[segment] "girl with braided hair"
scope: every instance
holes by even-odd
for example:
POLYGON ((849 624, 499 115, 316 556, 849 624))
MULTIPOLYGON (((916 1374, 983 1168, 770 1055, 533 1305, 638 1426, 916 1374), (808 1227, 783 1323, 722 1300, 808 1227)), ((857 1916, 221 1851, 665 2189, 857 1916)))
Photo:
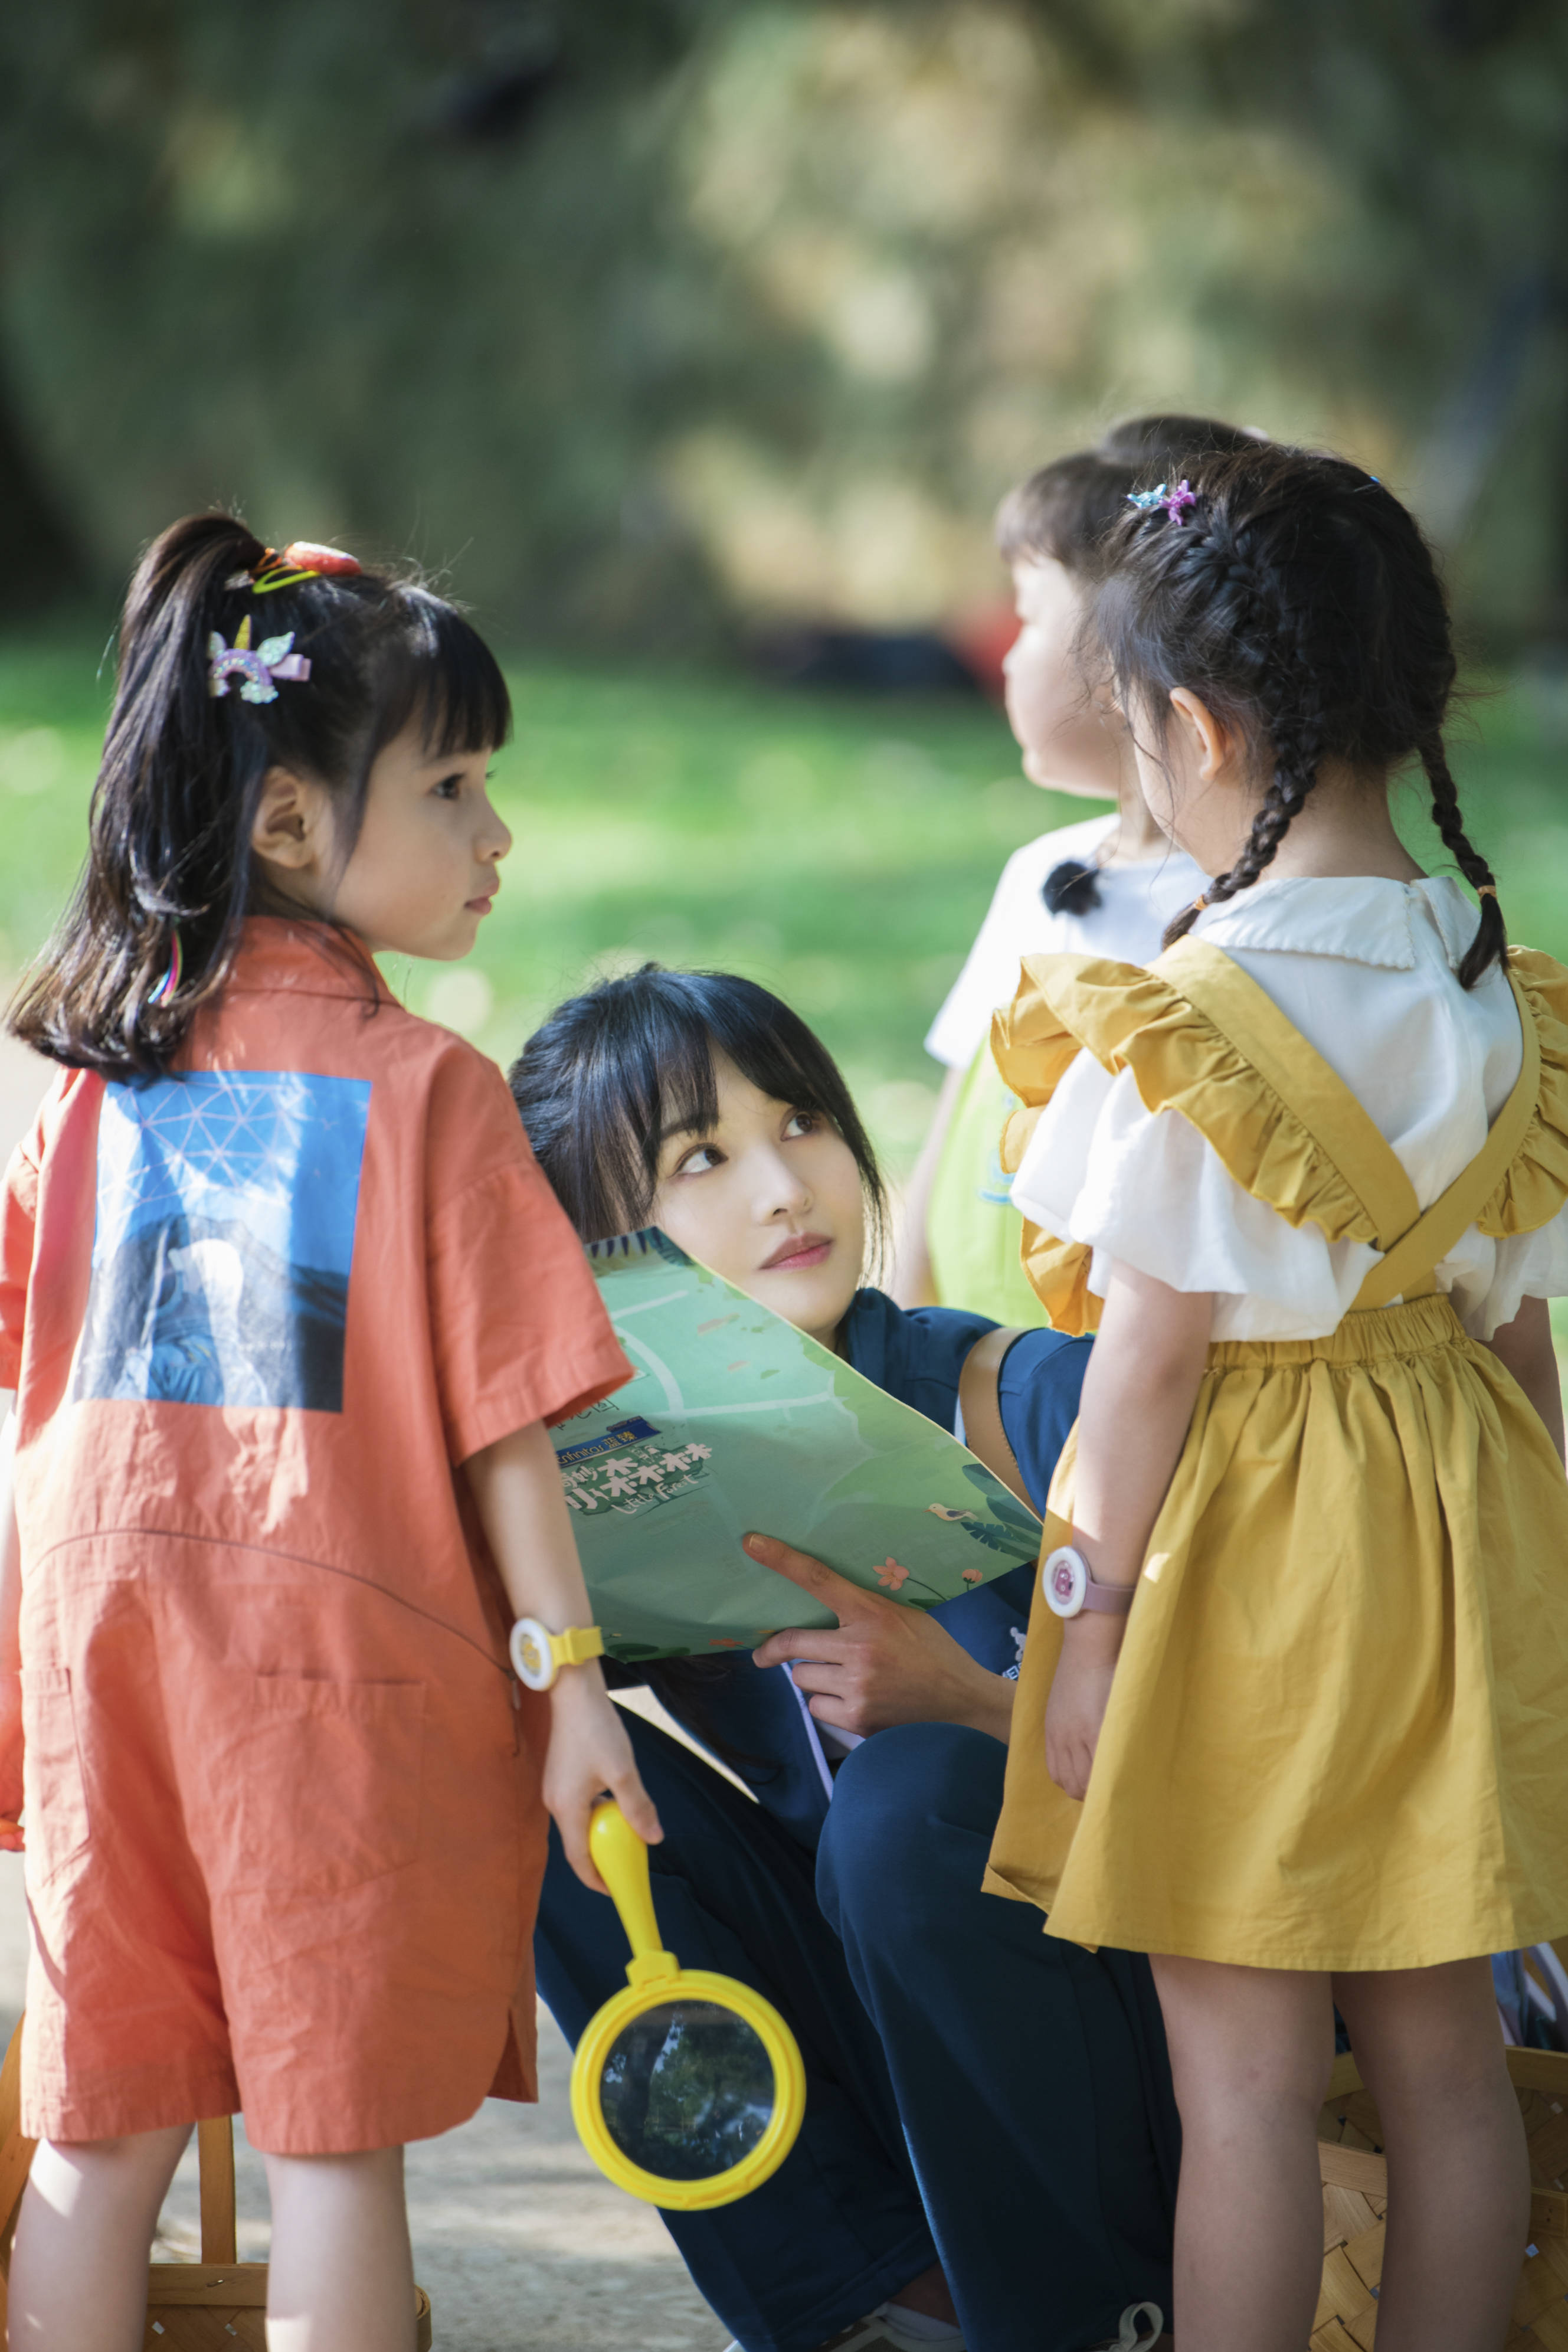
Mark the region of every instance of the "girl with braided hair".
POLYGON ((1315 2136, 1341 2014, 1383 2120, 1391 2191, 1378 2352, 1494 2352, 1503 2340, 1529 2216, 1529 2175, 1484 1957, 1568 1928, 1568 1481, 1546 1300, 1568 1288, 1568 971, 1506 940, 1491 871, 1467 838, 1441 735, 1455 666, 1441 586, 1416 521, 1376 479, 1337 459, 1270 446, 1194 462, 1128 511, 1094 613, 1151 807, 1212 881, 1148 970, 1071 955, 1026 959, 1020 993, 995 1025, 998 1064, 1024 1105, 1007 1138, 1031 1281, 1059 1326, 1099 1329, 1076 1429, 1054 1481, 988 1885, 1046 1908, 1050 1934, 1152 1956, 1185 2133, 1175 2262, 1178 2342, 1210 2352, 1300 2352, 1312 2327, 1322 2249, 1315 2136), (1390 779, 1418 761, 1446 846, 1480 903, 1409 857, 1388 814, 1390 779))

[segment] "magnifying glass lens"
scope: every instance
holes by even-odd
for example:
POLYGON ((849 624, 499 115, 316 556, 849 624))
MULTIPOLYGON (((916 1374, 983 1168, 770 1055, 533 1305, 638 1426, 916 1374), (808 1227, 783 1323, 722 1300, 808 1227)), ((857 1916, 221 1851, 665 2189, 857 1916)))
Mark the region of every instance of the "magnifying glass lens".
POLYGON ((714 2001, 685 1999, 641 2011, 622 2030, 608 2052, 601 2080, 601 2104, 604 2124, 616 2146, 630 2161, 657 2178, 685 2181, 710 2179, 737 2166, 759 2143, 770 2121, 775 2097, 773 2066, 760 2038, 740 2016, 714 2001))

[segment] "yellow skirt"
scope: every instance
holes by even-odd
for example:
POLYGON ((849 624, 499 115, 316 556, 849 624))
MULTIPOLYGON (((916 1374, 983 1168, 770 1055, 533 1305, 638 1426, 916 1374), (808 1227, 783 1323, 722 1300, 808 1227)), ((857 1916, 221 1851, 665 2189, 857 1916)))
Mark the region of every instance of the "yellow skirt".
MULTIPOLYGON (((1186 1446, 1150 1541, 1084 1803, 1067 1800, 1046 1773, 1043 1723, 1062 1631, 1036 1590, 988 1887, 1039 1903, 1052 1934, 1081 1943, 1261 1966, 1353 1970, 1426 1966, 1557 1937, 1568 1929, 1568 1483, 1541 1422, 1491 1351, 1469 1339, 1444 1297, 1349 1316, 1333 1335, 1309 1342, 1221 1343, 1212 1347, 1186 1446)), ((1074 1482, 1071 1441, 1052 1486, 1047 1542, 1064 1541, 1074 1482)))

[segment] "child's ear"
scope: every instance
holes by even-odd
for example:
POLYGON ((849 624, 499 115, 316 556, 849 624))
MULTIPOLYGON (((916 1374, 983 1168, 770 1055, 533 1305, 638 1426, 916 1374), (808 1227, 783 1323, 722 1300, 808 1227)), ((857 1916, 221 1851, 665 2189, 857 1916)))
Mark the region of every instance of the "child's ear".
POLYGON ((329 816, 321 787, 279 765, 267 772, 252 827, 250 846, 257 856, 287 870, 298 871, 316 864, 320 853, 322 829, 329 816))
POLYGON ((1220 775, 1239 747, 1234 730, 1217 719, 1201 698, 1183 687, 1170 691, 1169 700, 1178 727, 1185 732, 1202 782, 1212 782, 1220 775))

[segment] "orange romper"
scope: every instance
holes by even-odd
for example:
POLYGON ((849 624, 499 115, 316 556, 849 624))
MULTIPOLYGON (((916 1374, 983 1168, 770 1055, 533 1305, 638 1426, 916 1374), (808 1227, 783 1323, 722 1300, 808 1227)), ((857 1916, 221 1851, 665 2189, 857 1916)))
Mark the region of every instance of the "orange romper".
POLYGON ((141 2131, 243 2108, 253 2141, 278 2154, 351 2152, 442 2133, 496 2094, 535 2096, 531 1932, 548 1833, 539 1785, 549 1708, 509 1676, 505 1598, 455 1465, 508 1432, 575 1413, 630 1377, 577 1239, 538 1168, 500 1074, 472 1047, 399 1008, 363 956, 326 926, 254 919, 220 1005, 200 1015, 175 1076, 135 1087, 63 1071, 8 1171, 0 1214, 0 1384, 17 1392, 27 1892, 35 1931, 23 2062, 25 2131, 68 2141, 141 2131))

